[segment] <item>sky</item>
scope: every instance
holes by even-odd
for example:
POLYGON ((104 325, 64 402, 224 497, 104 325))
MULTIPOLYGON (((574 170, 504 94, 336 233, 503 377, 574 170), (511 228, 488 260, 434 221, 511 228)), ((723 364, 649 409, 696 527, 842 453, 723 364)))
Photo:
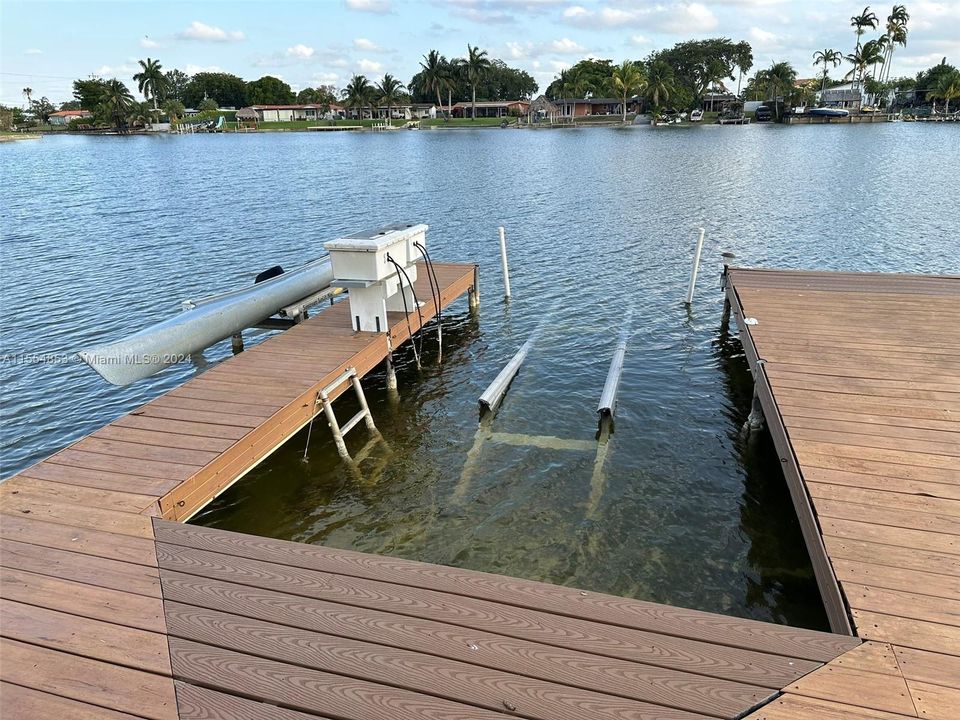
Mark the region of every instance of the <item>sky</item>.
MULTIPOLYGON (((230 72, 249 80, 268 75, 280 77, 296 90, 324 83, 343 87, 354 72, 377 80, 387 71, 408 83, 426 52, 433 48, 450 57, 465 55, 468 42, 532 74, 543 91, 559 71, 586 57, 635 60, 680 41, 721 36, 752 43, 756 69, 784 59, 792 63, 802 78, 815 76, 811 54, 826 47, 850 53, 856 41, 848 19, 862 10, 865 0, 702 0, 694 2, 627 0, 316 0, 299 2, 234 0, 196 2, 133 0, 107 2, 3 0, 0 4, 0 104, 24 105, 23 87, 32 87, 35 99, 44 96, 58 104, 71 98, 71 81, 92 75, 122 79, 136 93, 137 60, 149 57, 159 59, 165 69, 179 68, 191 74, 205 70, 230 72)), ((908 45, 895 53, 892 76, 914 74, 946 58, 960 65, 960 0, 901 0, 910 14, 908 45)), ((883 24, 893 2, 871 6, 883 24)))

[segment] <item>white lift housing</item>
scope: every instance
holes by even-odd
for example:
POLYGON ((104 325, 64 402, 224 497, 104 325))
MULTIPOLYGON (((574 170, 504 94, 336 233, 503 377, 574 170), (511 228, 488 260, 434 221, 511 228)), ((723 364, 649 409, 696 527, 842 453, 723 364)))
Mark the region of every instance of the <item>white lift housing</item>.
POLYGON ((404 277, 387 258, 391 258, 404 269, 411 283, 417 280, 416 263, 423 255, 413 244, 418 242, 425 247, 428 225, 400 223, 326 242, 325 247, 330 255, 334 277, 333 285, 348 289, 353 329, 359 331, 386 332, 389 328, 387 312, 413 312, 416 308, 412 291, 404 277))

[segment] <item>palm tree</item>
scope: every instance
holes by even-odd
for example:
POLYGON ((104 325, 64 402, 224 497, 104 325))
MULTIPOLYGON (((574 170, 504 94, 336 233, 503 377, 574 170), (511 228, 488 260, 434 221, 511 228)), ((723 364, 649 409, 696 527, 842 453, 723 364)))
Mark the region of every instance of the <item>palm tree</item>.
POLYGON ((138 61, 142 70, 132 77, 137 82, 139 91, 145 98, 152 99, 155 118, 159 115, 158 100, 159 96, 165 93, 168 87, 168 80, 163 72, 160 62, 147 57, 146 61, 142 60, 138 61))
POLYGON ((735 59, 735 63, 738 68, 738 78, 737 95, 739 98, 741 91, 741 84, 743 74, 748 72, 752 68, 753 60, 752 48, 748 42, 741 42, 736 46, 735 59))
POLYGON ((674 77, 672 68, 665 60, 654 60, 647 69, 646 78, 646 96, 651 100, 655 113, 659 113, 661 99, 668 100, 674 88, 674 77))
POLYGON ((357 112, 358 119, 363 120, 363 110, 371 101, 374 91, 367 78, 363 75, 353 75, 347 85, 342 92, 347 107, 353 109, 357 112))
POLYGON ((176 124, 185 112, 185 107, 182 102, 175 99, 168 99, 163 105, 163 112, 170 118, 170 122, 176 124))
POLYGON ((851 77, 852 81, 858 85, 863 79, 867 69, 872 65, 878 64, 881 60, 883 56, 882 43, 878 40, 869 40, 860 47, 855 55, 847 56, 847 60, 853 64, 853 68, 847 77, 851 77))
POLYGON ((841 63, 843 59, 843 55, 838 51, 831 49, 824 49, 814 53, 813 58, 815 67, 820 64, 824 66, 821 88, 821 95, 824 91, 828 72, 827 65, 830 64, 835 67, 841 63))
POLYGON ((946 73, 940 76, 935 86, 927 92, 927 97, 943 99, 945 102, 944 114, 949 114, 949 106, 952 99, 960 98, 960 71, 956 71, 951 73, 946 73))
POLYGON ((857 40, 855 50, 853 54, 847 56, 847 60, 854 64, 852 87, 856 89, 856 80, 857 70, 855 58, 860 57, 861 44, 860 40, 867 28, 876 29, 879 23, 877 16, 867 6, 860 15, 855 15, 850 18, 850 25, 854 28, 857 40))
POLYGON ((910 17, 904 5, 894 5, 890 14, 887 18, 885 29, 887 41, 884 62, 881 68, 880 79, 882 81, 889 78, 890 67, 895 44, 905 48, 907 40, 907 24, 910 17))
POLYGON ((392 118, 392 105, 398 103, 405 88, 403 84, 391 75, 387 73, 376 87, 376 91, 379 96, 379 102, 386 104, 388 109, 388 123, 392 118))
POLYGON ((780 119, 780 104, 777 100, 778 96, 787 96, 787 91, 793 88, 798 74, 788 62, 779 62, 771 65, 769 69, 765 71, 763 78, 765 82, 768 94, 774 101, 775 112, 778 120, 780 119))
MULTIPOLYGON (((561 73, 562 85, 562 92, 570 97, 574 99, 574 101, 584 99, 588 93, 595 91, 592 83, 586 75, 571 68, 561 73)), ((576 102, 572 104, 571 117, 572 123, 576 112, 576 102)))
POLYGON ((447 72, 447 60, 435 50, 430 50, 420 65, 422 69, 423 81, 426 89, 436 92, 437 100, 438 105, 442 112, 443 106, 441 96, 441 90, 445 87, 447 72))
POLYGON ((468 44, 468 52, 467 57, 460 60, 459 63, 466 73, 466 78, 472 89, 471 115, 471 119, 476 119, 476 89, 478 84, 485 76, 491 68, 491 64, 486 51, 468 44))
POLYGON ((101 98, 101 110, 111 118, 118 132, 122 132, 127 122, 129 114, 135 105, 135 101, 131 93, 122 82, 115 78, 104 83, 101 98))
POLYGON ((622 122, 626 124, 627 108, 627 101, 646 87, 646 80, 640 68, 634 61, 624 60, 621 65, 614 68, 608 82, 611 90, 621 102, 622 112, 622 122))
POLYGON ((27 102, 28 109, 32 103, 32 97, 33 89, 29 87, 24 87, 21 93, 27 98, 27 102))

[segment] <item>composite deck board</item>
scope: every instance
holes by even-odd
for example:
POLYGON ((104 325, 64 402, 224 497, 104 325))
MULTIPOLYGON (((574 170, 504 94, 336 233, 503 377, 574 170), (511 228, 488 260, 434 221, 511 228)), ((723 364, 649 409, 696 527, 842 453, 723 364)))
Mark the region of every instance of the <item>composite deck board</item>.
POLYGON ((778 449, 794 457, 798 473, 787 478, 809 503, 807 546, 822 570, 817 578, 825 595, 840 594, 847 617, 866 645, 884 648, 885 663, 872 667, 842 665, 850 652, 785 689, 785 695, 754 714, 753 718, 886 717, 955 717, 960 701, 960 281, 958 277, 753 270, 732 268, 727 292, 757 387, 778 449), (912 678, 907 664, 895 662, 902 653, 930 676, 912 678))

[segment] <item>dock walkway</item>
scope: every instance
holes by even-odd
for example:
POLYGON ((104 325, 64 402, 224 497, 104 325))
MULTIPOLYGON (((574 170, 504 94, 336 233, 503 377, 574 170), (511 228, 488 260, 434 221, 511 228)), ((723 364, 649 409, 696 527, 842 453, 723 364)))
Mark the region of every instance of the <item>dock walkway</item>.
MULTIPOLYGON (((350 720, 529 718, 540 720, 753 718, 757 720, 951 718, 959 702, 956 515, 955 389, 956 281, 907 279, 891 291, 882 280, 731 271, 729 292, 775 442, 784 456, 787 476, 836 629, 851 615, 861 639, 689 610, 496 575, 184 525, 183 521, 308 422, 318 390, 352 365, 363 375, 387 356, 387 335, 351 332, 345 304, 339 304, 227 361, 0 485, 0 682, 0 715, 19 718, 350 720), (819 426, 793 417, 834 423, 826 437, 819 426), (904 368, 917 368, 924 378, 903 379, 904 368)), ((476 284, 474 266, 438 266, 444 306, 476 284)), ((393 346, 407 337, 407 318, 391 317, 393 346)))
POLYGON ((834 718, 803 696, 847 703, 839 717, 892 717, 955 718, 960 707, 960 278, 860 273, 820 273, 732 268, 729 272, 727 291, 766 420, 777 447, 833 628, 839 632, 853 631, 868 643, 786 690, 786 695, 757 714, 756 718, 834 718))

